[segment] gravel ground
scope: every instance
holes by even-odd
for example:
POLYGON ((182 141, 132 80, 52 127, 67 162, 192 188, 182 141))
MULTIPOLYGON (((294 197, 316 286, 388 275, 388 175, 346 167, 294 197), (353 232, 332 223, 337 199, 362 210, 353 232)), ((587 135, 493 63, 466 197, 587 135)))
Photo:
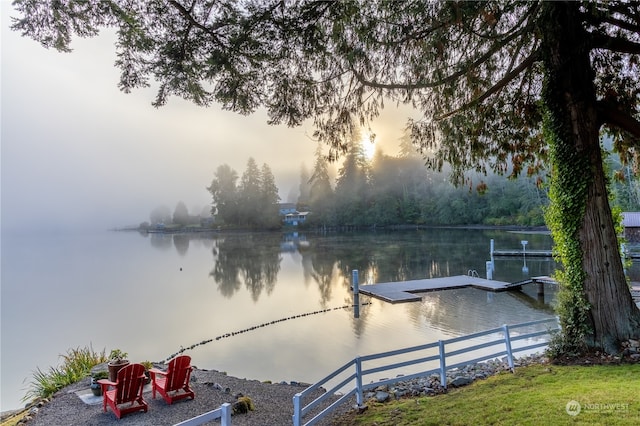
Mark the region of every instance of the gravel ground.
MULTIPOLYGON (((102 404, 90 405, 82 401, 76 392, 89 390, 89 378, 60 390, 49 402, 42 405, 26 424, 30 426, 44 426, 107 425, 130 426, 151 425, 155 426, 172 425, 215 409, 225 402, 232 403, 236 400, 235 395, 240 393, 251 398, 256 410, 232 416, 232 425, 240 425, 279 426, 292 424, 293 404, 293 396, 304 389, 304 385, 288 384, 272 384, 251 380, 235 378, 213 370, 193 370, 191 382, 191 387, 196 395, 194 400, 188 399, 179 401, 169 406, 158 394, 154 400, 150 391, 145 391, 144 397, 149 406, 147 413, 141 411, 124 416, 119 421, 108 406, 106 413, 102 411, 102 404)), ((328 418, 319 424, 326 426, 333 424, 333 420, 328 418)), ((319 396, 322 392, 318 390, 314 397, 319 396)), ((219 424, 220 420, 206 424, 219 424)))

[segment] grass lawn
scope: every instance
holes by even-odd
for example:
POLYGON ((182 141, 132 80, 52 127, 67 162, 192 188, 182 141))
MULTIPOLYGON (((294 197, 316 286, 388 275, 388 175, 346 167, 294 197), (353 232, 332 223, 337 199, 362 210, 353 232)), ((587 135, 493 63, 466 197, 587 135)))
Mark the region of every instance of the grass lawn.
POLYGON ((596 424, 601 425, 640 425, 640 364, 577 366, 561 366, 546 364, 519 368, 513 373, 503 373, 458 389, 450 389, 447 394, 431 397, 409 398, 387 403, 367 402, 369 409, 362 414, 350 414, 339 424, 370 425, 564 425, 596 424))

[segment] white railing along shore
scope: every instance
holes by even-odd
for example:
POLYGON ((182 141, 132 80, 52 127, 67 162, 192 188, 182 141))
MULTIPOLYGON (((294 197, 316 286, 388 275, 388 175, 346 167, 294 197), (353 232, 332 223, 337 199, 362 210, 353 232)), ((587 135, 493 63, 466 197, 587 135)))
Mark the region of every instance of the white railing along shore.
POLYGON ((200 415, 176 424, 173 426, 198 426, 211 421, 219 419, 221 420, 221 426, 231 426, 231 404, 227 403, 223 403, 219 408, 200 415))
POLYGON ((364 405, 364 391, 378 387, 429 375, 436 373, 440 374, 440 384, 446 388, 447 384, 446 371, 495 358, 506 356, 509 367, 514 368, 514 353, 530 351, 547 346, 549 337, 553 331, 558 330, 558 322, 557 317, 513 325, 508 325, 459 337, 407 348, 354 358, 324 378, 293 397, 294 412, 293 419, 293 426, 309 426, 316 423, 332 411, 355 395, 357 407, 364 405), (372 375, 417 365, 425 365, 418 372, 407 374, 402 373, 393 378, 373 378, 369 384, 363 384, 365 378, 370 379, 372 375), (304 406, 304 399, 312 392, 331 383, 334 379, 339 381, 319 397, 304 406), (345 392, 339 398, 327 406, 304 424, 303 419, 328 400, 341 392, 345 392), (493 335, 501 335, 491 340, 478 342, 478 338, 493 335), (513 330, 528 329, 526 334, 512 334, 513 330), (364 364, 379 360, 378 365, 365 368, 364 364), (489 352, 480 350, 497 346, 497 351, 489 352), (543 336, 548 339, 540 341, 543 336), (387 363, 381 365, 381 360, 387 363))

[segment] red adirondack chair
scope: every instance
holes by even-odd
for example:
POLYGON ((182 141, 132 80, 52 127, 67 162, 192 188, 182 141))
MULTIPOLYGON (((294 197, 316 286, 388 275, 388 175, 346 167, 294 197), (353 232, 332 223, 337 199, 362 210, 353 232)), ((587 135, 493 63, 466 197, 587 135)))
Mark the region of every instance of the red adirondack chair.
POLYGON ((193 368, 190 364, 192 358, 184 354, 174 358, 169 362, 167 371, 163 371, 158 369, 153 368, 149 370, 152 380, 152 395, 155 400, 156 395, 156 391, 160 393, 164 400, 169 404, 175 401, 189 397, 194 400, 195 394, 189 386, 190 376, 193 368))
POLYGON ((145 369, 143 365, 134 363, 123 368, 118 371, 116 383, 106 379, 97 380, 101 386, 103 397, 103 410, 107 412, 107 404, 110 406, 118 419, 122 416, 129 413, 142 410, 147 413, 148 405, 142 396, 145 379, 145 369))

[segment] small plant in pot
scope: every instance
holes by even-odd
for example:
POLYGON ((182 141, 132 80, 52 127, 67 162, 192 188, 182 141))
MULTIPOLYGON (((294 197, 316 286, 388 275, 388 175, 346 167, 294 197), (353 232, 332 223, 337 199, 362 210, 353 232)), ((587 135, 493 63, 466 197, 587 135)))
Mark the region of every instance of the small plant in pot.
POLYGON ((91 375, 91 383, 90 388, 92 392, 95 396, 100 396, 102 395, 102 391, 101 386, 98 382, 98 380, 108 378, 109 374, 107 371, 99 371, 91 375))
POLYGON ((109 381, 116 382, 117 378, 117 374, 120 369, 131 363, 125 358, 129 355, 119 349, 115 349, 110 352, 108 365, 109 375, 109 381))
POLYGON ((153 363, 147 360, 143 361, 139 363, 144 366, 145 370, 146 382, 146 384, 149 384, 151 381, 151 377, 149 371, 152 367, 153 369, 153 363))

